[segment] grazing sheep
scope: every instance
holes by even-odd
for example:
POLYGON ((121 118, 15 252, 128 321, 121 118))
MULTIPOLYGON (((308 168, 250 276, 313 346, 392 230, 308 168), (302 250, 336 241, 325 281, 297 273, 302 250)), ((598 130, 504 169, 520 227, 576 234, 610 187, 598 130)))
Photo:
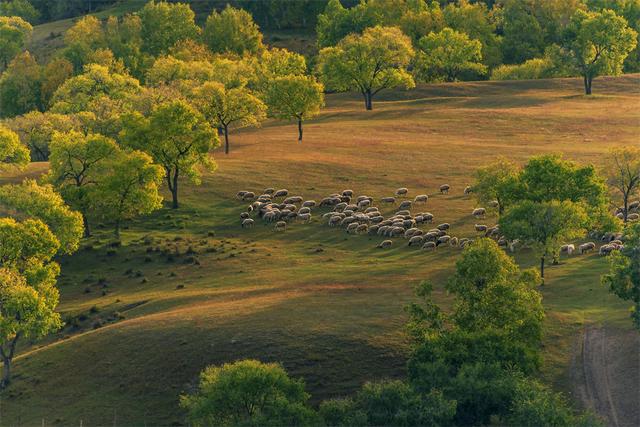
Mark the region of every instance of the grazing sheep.
POLYGON ((367 199, 364 199, 357 203, 358 209, 361 209, 369 207, 371 203, 371 201, 367 199))
POLYGON ((579 245, 578 250, 579 254, 583 254, 590 251, 595 250, 596 246, 597 245, 593 242, 589 242, 579 245))
POLYGON ((420 194, 422 195, 417 195, 414 199, 414 203, 419 203, 426 204, 428 200, 428 195, 424 194, 420 194))
POLYGON ((477 224, 474 225, 476 232, 484 232, 486 233, 488 229, 487 225, 477 224))
POLYGON ((249 218, 249 213, 247 212, 243 212, 240 214, 240 218, 243 219, 249 218))
POLYGON ((432 223, 433 219, 434 219, 434 215, 430 213, 425 213, 421 216, 423 216, 424 222, 428 223, 432 223))
POLYGON ((384 197, 380 199, 380 202, 385 203, 391 204, 395 204, 396 202, 396 198, 394 197, 384 197))
POLYGON ((330 206, 334 206, 340 203, 340 198, 334 197, 328 197, 323 199, 322 199, 319 205, 319 207, 330 206))
POLYGON ((429 231, 431 232, 427 232, 424 236, 425 240, 431 241, 435 241, 439 237, 439 233, 436 231, 429 231))
POLYGON ((360 195, 362 196, 358 196, 356 200, 356 203, 359 203, 365 200, 368 200, 369 202, 373 202, 373 198, 365 195, 360 195))
POLYGON ((498 208, 499 206, 499 202, 497 200, 493 200, 488 203, 488 206, 492 208, 498 208))
POLYGON ((241 199, 239 200, 243 200, 244 196, 249 192, 247 191, 240 191, 236 194, 236 198, 241 199))
POLYGON ((403 227, 393 227, 390 232, 391 236, 400 236, 404 234, 405 230, 403 227))
POLYGON ((351 216, 343 219, 342 220, 340 223, 340 225, 347 226, 352 223, 353 223, 357 222, 357 218, 351 216))
POLYGON ((435 250, 437 246, 435 242, 431 241, 428 241, 424 243, 421 249, 426 250, 435 250))
POLYGON ((330 226, 335 226, 339 224, 342 220, 343 218, 340 216, 331 216, 328 222, 329 227, 330 226))
POLYGON ((640 208, 640 200, 636 200, 638 201, 634 201, 630 203, 629 202, 628 209, 632 211, 640 208))
POLYGON ((347 225, 346 232, 350 234, 352 232, 354 232, 358 229, 356 228, 360 225, 356 222, 352 222, 347 225))
POLYGON ((439 187, 439 189, 441 194, 448 194, 450 187, 448 184, 444 184, 439 187))
POLYGON ((484 217, 486 213, 486 209, 484 208, 476 208, 472 211, 472 215, 477 218, 479 218, 484 217))
POLYGON ((448 230, 450 228, 450 224, 448 223, 445 223, 438 225, 436 228, 441 231, 448 230))
POLYGON ((410 211, 408 210, 398 210, 400 211, 396 212, 395 216, 410 216, 410 211))
POLYGON ((291 204, 300 203, 303 201, 303 197, 299 196, 293 196, 286 198, 284 201, 285 204, 291 204))
POLYGON ((402 202, 399 207, 400 210, 406 210, 411 209, 412 205, 412 202, 408 200, 402 202))
POLYGON ((378 224, 382 223, 384 221, 384 217, 380 215, 372 217, 371 217, 370 221, 375 224, 377 223, 378 224))
POLYGON ((309 213, 298 213, 297 216, 298 219, 304 222, 309 222, 311 218, 311 214, 309 213))
POLYGON ((366 224, 359 224, 355 230, 356 234, 366 233, 368 229, 368 225, 366 224))
POLYGON ((265 194, 273 195, 275 191, 275 189, 273 188, 267 188, 262 192, 265 194))
POLYGON ((599 255, 603 256, 611 254, 613 251, 621 249, 619 245, 611 244, 607 244, 602 246, 601 246, 599 250, 599 255))
POLYGON ((420 246, 421 245, 422 245, 424 239, 423 236, 414 236, 410 238, 408 244, 409 247, 416 245, 420 246))
POLYGON ((300 214, 307 214, 311 212, 311 209, 308 207, 303 207, 298 210, 299 215, 300 214))
POLYGON ((368 227, 368 234, 371 235, 376 235, 380 227, 377 225, 373 225, 368 227))
POLYGON ((449 235, 443 235, 438 238, 436 244, 437 245, 445 244, 449 242, 451 238, 449 235))
POLYGON ((350 204, 346 206, 345 210, 357 211, 358 210, 358 206, 354 204, 350 204))
POLYGON ((640 214, 636 213, 631 213, 627 215, 627 220, 630 221, 636 221, 640 219, 640 214))
POLYGON ((241 224, 242 228, 249 228, 253 227, 254 223, 254 220, 249 218, 247 218, 243 220, 241 224))
POLYGON ((390 248, 392 245, 392 240, 384 240, 376 247, 384 249, 386 248, 390 248))
POLYGON ((302 207, 310 207, 308 208, 314 207, 316 206, 316 202, 313 200, 307 200, 309 201, 305 201, 302 203, 302 207))
POLYGON ((341 202, 337 204, 336 204, 334 208, 334 211, 339 211, 337 212, 344 211, 348 205, 346 202, 341 202))
POLYGON ((253 200, 255 197, 255 193, 251 192, 247 192, 242 196, 242 200, 253 200))
POLYGON ((469 238, 461 238, 460 240, 459 238, 459 243, 458 243, 461 248, 463 248, 467 245, 470 240, 469 238))
POLYGON ((508 244, 507 239, 504 237, 500 237, 497 242, 498 246, 502 248, 506 248, 508 244))
POLYGON ((274 229, 276 231, 286 231, 287 223, 284 221, 279 221, 275 224, 274 229))
POLYGON ((403 187, 402 188, 398 188, 395 193, 395 196, 400 197, 406 197, 408 194, 408 189, 403 187))
POLYGON ((287 189, 279 189, 281 190, 277 190, 273 195, 274 198, 281 197, 286 197, 288 194, 289 193, 287 189))
POLYGON ((412 237, 415 233, 419 231, 419 229, 417 228, 410 228, 406 230, 404 234, 404 238, 408 238, 412 237))
POLYGON ((472 193, 473 193, 473 188, 470 186, 466 186, 468 187, 465 187, 464 191, 464 195, 468 195, 472 193))
POLYGON ((381 236, 385 234, 390 227, 389 225, 384 225, 386 226, 381 226, 378 228, 377 235, 381 236))
POLYGON ((566 244, 561 246, 560 251, 562 253, 567 253, 567 255, 572 255, 572 254, 575 250, 575 245, 571 244, 566 244))
POLYGON ((459 239, 456 237, 451 237, 451 239, 449 241, 449 245, 453 247, 457 247, 459 244, 459 239))
POLYGON ((344 196, 353 197, 354 193, 354 191, 349 189, 342 191, 342 196, 344 196))

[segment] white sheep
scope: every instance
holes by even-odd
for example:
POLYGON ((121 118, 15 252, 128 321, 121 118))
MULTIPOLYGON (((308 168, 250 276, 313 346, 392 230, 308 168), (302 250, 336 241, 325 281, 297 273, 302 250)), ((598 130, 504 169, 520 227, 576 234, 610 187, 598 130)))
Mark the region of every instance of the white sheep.
POLYGON ((414 203, 419 203, 426 204, 428 200, 428 195, 424 194, 420 194, 422 195, 417 195, 414 199, 414 203))
POLYGON ((328 225, 331 226, 335 226, 339 224, 342 220, 342 217, 340 216, 331 216, 328 222, 328 225))
POLYGON ((286 231, 287 223, 284 221, 279 221, 275 224, 274 229, 276 231, 286 231))
POLYGON ((435 250, 437 246, 435 242, 431 241, 428 241, 424 243, 422 247, 423 250, 435 250))
POLYGON ((356 234, 366 233, 368 230, 368 225, 366 224, 359 224, 355 230, 356 234))
POLYGON ((469 194, 473 193, 473 188, 470 186, 466 186, 464 190, 464 195, 469 195, 469 194))
POLYGON ((578 250, 579 254, 583 254, 590 251, 594 250, 596 248, 596 244, 593 242, 589 242, 579 245, 578 250))
POLYGON ((300 214, 307 214, 311 212, 311 209, 308 207, 303 207, 298 210, 299 215, 300 214))
POLYGON ((446 184, 444 184, 439 187, 439 189, 441 194, 448 194, 450 187, 450 185, 446 184))
POLYGON ((408 189, 403 187, 402 188, 398 188, 395 193, 396 196, 399 196, 406 197, 408 193, 408 189))
POLYGON ((416 245, 420 246, 421 245, 422 245, 424 239, 423 236, 414 236, 410 238, 408 244, 409 247, 416 245))
POLYGON ((343 196, 349 197, 353 197, 354 193, 354 191, 349 189, 347 190, 343 190, 342 195, 343 196))
POLYGON ((392 245, 392 240, 384 240, 376 247, 384 249, 386 248, 390 248, 392 245))
POLYGON ((481 207, 479 208, 477 208, 473 209, 472 214, 474 217, 479 218, 484 217, 486 213, 486 209, 481 207))
POLYGON ((450 224, 448 223, 445 223, 438 225, 436 228, 441 231, 448 230, 450 228, 450 224))
POLYGON ((281 190, 277 190, 273 195, 274 198, 281 197, 286 197, 288 194, 289 193, 287 189, 279 189, 281 190))
POLYGON ((239 191, 238 193, 237 191, 236 198, 237 198, 241 200, 243 200, 244 196, 244 195, 248 193, 248 191, 239 191))
POLYGON ((274 194, 275 190, 274 188, 266 188, 263 192, 264 194, 268 194, 270 195, 274 194))
POLYGON ((493 200, 488 203, 489 207, 494 208, 498 208, 499 206, 499 202, 497 200, 493 200))
POLYGON ((250 218, 247 218, 242 221, 241 226, 243 228, 249 228, 253 227, 254 223, 254 220, 250 218))
POLYGON ((380 199, 380 202, 385 203, 391 204, 395 204, 396 202, 396 198, 394 197, 384 197, 380 199))
POLYGON ((249 213, 247 212, 242 212, 240 215, 240 219, 244 219, 249 218, 249 213))
POLYGON ((449 241, 449 245, 453 247, 457 247, 459 244, 459 239, 456 237, 451 237, 451 239, 449 241))
POLYGON ((573 244, 566 244, 561 246, 560 251, 562 253, 567 253, 570 257, 575 250, 575 245, 573 244))
POLYGON ((400 210, 407 210, 411 208, 412 206, 412 202, 408 200, 406 200, 401 203, 399 207, 400 210))
POLYGON ((486 225, 480 224, 476 224, 474 225, 476 233, 477 232, 484 232, 486 233, 488 229, 488 226, 486 225))
POLYGON ((360 225, 356 222, 352 222, 347 225, 346 232, 350 234, 352 232, 356 232, 357 228, 360 225))
POLYGON ((285 204, 291 204, 300 203, 303 201, 303 197, 299 196, 293 196, 286 198, 284 201, 285 204))
POLYGON ((242 200, 253 200, 255 197, 255 193, 251 192, 247 192, 242 196, 242 200))
POLYGON ((297 216, 298 219, 304 222, 309 222, 311 218, 311 214, 309 213, 298 213, 297 216))
POLYGON ((307 200, 302 203, 302 207, 310 207, 308 208, 314 207, 316 206, 316 202, 313 200, 307 200))

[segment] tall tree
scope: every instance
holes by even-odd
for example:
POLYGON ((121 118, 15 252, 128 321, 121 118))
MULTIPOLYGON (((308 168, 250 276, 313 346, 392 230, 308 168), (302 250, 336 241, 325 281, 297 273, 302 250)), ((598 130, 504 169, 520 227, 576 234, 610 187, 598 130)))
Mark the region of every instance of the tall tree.
POLYGON ((609 288, 610 291, 622 299, 631 301, 633 304, 631 315, 634 326, 640 330, 640 223, 628 227, 625 234, 626 238, 624 247, 621 251, 617 251, 612 254, 610 260, 610 269, 609 273, 602 276, 602 283, 609 288))
POLYGON ((17 133, 22 143, 30 149, 32 161, 46 161, 49 157, 49 146, 55 132, 68 132, 72 130, 80 130, 80 122, 76 117, 67 115, 46 112, 32 111, 24 115, 16 117, 7 122, 7 126, 17 133))
POLYGON ((449 82, 456 81, 464 73, 472 73, 478 75, 486 74, 487 68, 482 63, 482 45, 480 41, 471 39, 464 33, 460 33, 449 28, 445 28, 439 33, 431 33, 419 40, 418 44, 421 50, 416 56, 415 67, 415 74, 425 81, 436 81, 443 80, 449 82))
POLYGON ((17 134, 11 130, 4 127, 5 126, 0 125, 0 171, 9 165, 21 168, 25 167, 30 161, 30 157, 29 150, 21 143, 17 134))
POLYGON ((585 94, 590 95, 592 91, 592 80, 599 75, 616 75, 621 74, 624 60, 636 46, 638 33, 629 27, 625 19, 611 10, 606 9, 600 12, 589 12, 578 10, 573 16, 565 32, 565 47, 568 51, 567 60, 583 77, 585 94))
POLYGON ((416 86, 413 79, 407 68, 414 55, 414 51, 411 45, 411 40, 397 27, 378 27, 367 28, 362 35, 352 34, 341 40, 335 47, 325 48, 320 51, 318 66, 322 81, 327 88, 340 91, 354 89, 360 91, 364 98, 366 110, 372 110, 372 98, 383 89, 403 86, 408 89, 416 86))
POLYGON ((200 31, 199 27, 195 24, 195 15, 188 4, 184 3, 171 3, 163 1, 158 2, 150 0, 139 13, 141 21, 141 36, 143 43, 142 49, 145 52, 155 56, 167 53, 171 47, 175 45, 178 41, 186 39, 194 39, 199 35, 200 31))
POLYGON ((475 180, 472 188, 479 201, 485 204, 497 203, 499 215, 503 214, 505 209, 512 200, 514 192, 518 185, 519 168, 512 162, 505 158, 500 158, 492 163, 477 170, 475 180))
POLYGON ((229 126, 239 128, 258 125, 266 116, 266 105, 246 87, 240 87, 228 89, 222 83, 214 82, 207 82, 195 91, 196 98, 195 104, 212 126, 221 129, 224 136, 224 153, 229 154, 229 126))
POLYGON ((95 202, 92 192, 100 182, 101 175, 105 173, 107 165, 118 149, 115 141, 100 135, 89 134, 85 135, 76 131, 54 134, 50 146, 50 164, 49 181, 54 184, 68 204, 81 213, 84 226, 84 236, 87 237, 91 235, 89 216, 95 202))
POLYGON ((535 202, 527 200, 519 203, 509 209, 500 219, 499 223, 500 229, 506 238, 513 240, 517 239, 531 246, 540 260, 540 275, 544 283, 544 271, 546 258, 551 255, 555 256, 561 245, 569 240, 574 239, 586 234, 589 224, 588 215, 580 204, 566 201, 535 202))
POLYGON ((293 119, 297 121, 298 129, 298 142, 302 142, 303 135, 302 122, 318 114, 324 105, 324 87, 311 76, 288 76, 276 78, 271 83, 265 97, 269 110, 269 114, 273 117, 288 120, 293 119))
POLYGON ((74 71, 77 73, 81 72, 83 68, 89 62, 88 58, 94 50, 106 47, 104 31, 101 23, 99 19, 92 15, 88 15, 81 18, 70 28, 65 32, 64 41, 66 46, 63 52, 64 57, 72 63, 74 67, 74 71))
POLYGON ((1 69, 5 69, 8 65, 12 58, 22 50, 31 34, 33 29, 31 25, 20 17, 14 16, 0 16, 0 61, 1 69))
POLYGON ((0 16, 17 16, 32 24, 36 24, 40 16, 40 12, 27 0, 8 0, 0 3, 0 16))
POLYGON ((25 113, 34 110, 43 110, 43 106, 41 96, 41 83, 42 69, 37 63, 34 57, 27 51, 17 55, 10 63, 9 66, 0 78, 0 117, 11 117, 25 113))
POLYGON ((163 172, 161 167, 153 164, 153 160, 148 154, 137 151, 128 152, 119 150, 109 159, 108 170, 101 176, 94 195, 94 208, 100 217, 113 222, 115 238, 119 238, 122 221, 129 220, 141 215, 147 214, 161 207, 162 199, 158 191, 163 178, 163 172))
POLYGON ((640 149, 636 147, 622 147, 612 149, 607 156, 606 167, 606 172, 609 185, 619 191, 622 197, 623 207, 623 221, 626 223, 628 219, 630 198, 640 191, 640 149))
POLYGON ((232 7, 229 5, 220 13, 214 9, 207 19, 203 30, 202 37, 205 42, 212 52, 221 54, 230 53, 239 55, 243 55, 246 53, 255 55, 264 48, 262 41, 262 35, 258 27, 254 22, 250 13, 245 10, 232 7))
POLYGON ((199 183, 199 165, 211 171, 215 169, 215 164, 209 154, 210 150, 219 144, 218 137, 201 114, 184 101, 174 101, 158 105, 147 118, 136 112, 126 115, 123 119, 124 124, 121 139, 129 147, 143 151, 151 155, 155 162, 163 168, 167 185, 172 195, 172 206, 175 210, 179 206, 178 191, 180 179, 183 175, 191 178, 194 183, 199 183))

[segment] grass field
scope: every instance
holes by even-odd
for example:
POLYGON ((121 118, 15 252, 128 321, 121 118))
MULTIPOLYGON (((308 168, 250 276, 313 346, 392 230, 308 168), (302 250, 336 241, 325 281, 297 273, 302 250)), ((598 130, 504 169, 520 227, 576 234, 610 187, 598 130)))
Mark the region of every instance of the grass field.
MULTIPOLYGON (((446 303, 443 286, 460 251, 447 247, 430 254, 408 247, 400 238, 389 251, 374 248, 381 238, 347 235, 343 230, 327 227, 316 218, 311 224, 294 224, 284 233, 276 233, 258 221, 254 229, 241 230, 238 216, 245 206, 233 197, 238 190, 284 187, 311 200, 348 188, 375 198, 391 195, 397 187, 406 186, 412 195, 424 193, 431 195, 426 208, 441 222, 451 222, 453 236, 473 236, 475 199, 462 194, 475 169, 502 154, 520 163, 535 154, 560 153, 569 159, 600 164, 604 153, 613 146, 639 143, 640 117, 640 75, 596 79, 593 97, 584 97, 579 79, 512 82, 488 82, 422 86, 410 92, 384 91, 368 113, 355 94, 328 95, 326 108, 319 117, 305 125, 305 141, 298 145, 295 125, 269 121, 262 128, 232 132, 230 156, 215 152, 219 171, 204 177, 201 187, 183 186, 183 207, 176 211, 165 209, 130 224, 123 232, 122 247, 112 248, 109 228, 99 229, 76 255, 62 259, 61 310, 68 322, 62 333, 32 346, 24 345, 15 366, 15 380, 0 401, 1 423, 15 425, 51 424, 118 425, 163 425, 183 423, 183 414, 178 407, 178 394, 191 390, 203 366, 249 357, 281 362, 292 375, 304 377, 315 404, 323 398, 348 394, 368 379, 403 376, 407 352, 404 306, 413 299, 413 286, 428 278, 436 284, 436 298, 446 303), (443 182, 452 185, 450 195, 435 194, 443 182)), ((543 379, 570 394, 568 371, 576 341, 585 325, 606 324, 624 330, 630 329, 626 304, 610 294, 599 283, 599 275, 607 269, 607 260, 595 255, 568 258, 548 269, 547 285, 542 290, 547 311, 543 379)), ((521 266, 533 266, 534 260, 526 250, 516 255, 521 266)), ((28 173, 34 176, 46 170, 46 164, 33 164, 28 173)))

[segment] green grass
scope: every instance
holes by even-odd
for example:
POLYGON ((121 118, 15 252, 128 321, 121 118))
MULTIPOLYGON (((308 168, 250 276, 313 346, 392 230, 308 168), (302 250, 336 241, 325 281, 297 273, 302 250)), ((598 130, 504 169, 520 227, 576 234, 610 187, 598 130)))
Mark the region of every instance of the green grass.
MULTIPOLYGON (((636 144, 640 121, 639 76, 596 79, 593 98, 581 96, 581 82, 576 79, 517 82, 492 82, 421 86, 413 91, 388 91, 374 101, 374 111, 364 112, 361 100, 354 94, 329 95, 324 113, 305 125, 305 141, 297 145, 295 124, 269 121, 262 128, 231 132, 231 155, 215 152, 219 171, 204 177, 201 187, 183 185, 183 207, 176 211, 166 208, 129 224, 123 232, 123 246, 109 249, 110 228, 102 228, 73 256, 62 259, 60 309, 69 324, 61 333, 33 345, 23 344, 15 368, 15 381, 2 397, 2 421, 11 424, 72 424, 165 425, 184 422, 177 405, 179 393, 191 391, 204 366, 248 357, 281 362, 292 375, 305 378, 314 404, 327 397, 347 395, 368 379, 403 376, 407 352, 404 306, 413 300, 413 287, 425 278, 434 281, 438 300, 449 301, 442 288, 460 251, 447 247, 430 254, 406 247, 406 241, 397 238, 391 250, 375 249, 380 237, 352 236, 318 222, 292 225, 285 233, 276 233, 258 221, 254 229, 241 230, 238 217, 245 204, 234 199, 237 190, 285 187, 312 200, 348 188, 377 198, 392 194, 397 187, 407 186, 412 194, 427 193, 431 196, 425 210, 434 213, 437 222, 451 222, 453 236, 474 236, 471 212, 477 203, 461 191, 470 183, 475 169, 502 154, 521 163, 532 155, 557 152, 570 159, 601 164, 603 153, 615 145, 636 144), (436 195, 438 186, 446 182, 453 187, 449 195, 436 195)), ((596 255, 574 256, 548 268, 547 284, 541 289, 547 313, 543 378, 561 390, 570 391, 568 373, 572 349, 584 324, 605 323, 629 330, 628 304, 610 295, 599 283, 599 277, 607 268, 607 260, 596 255)), ((536 262, 526 250, 515 257, 522 266, 533 266, 536 262)), ((46 169, 46 164, 35 164, 28 173, 35 176, 46 169)))

